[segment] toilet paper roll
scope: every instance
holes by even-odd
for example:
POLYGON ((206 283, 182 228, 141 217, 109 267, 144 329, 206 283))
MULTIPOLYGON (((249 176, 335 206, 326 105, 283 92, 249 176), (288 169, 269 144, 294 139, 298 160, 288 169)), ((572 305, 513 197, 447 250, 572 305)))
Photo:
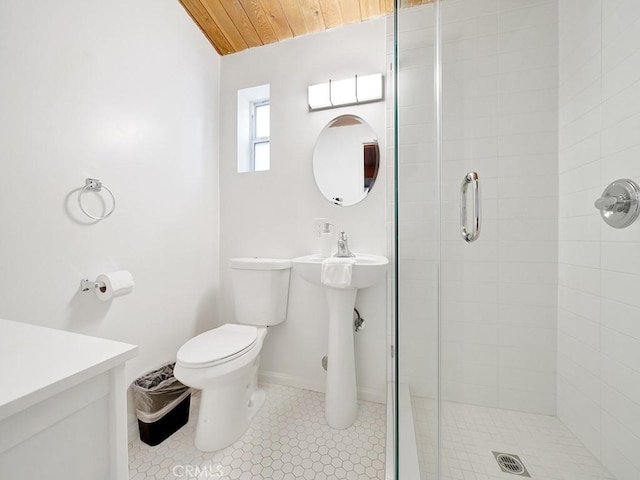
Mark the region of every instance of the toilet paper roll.
POLYGON ((107 301, 113 298, 129 294, 132 292, 135 284, 132 274, 128 271, 123 270, 99 275, 96 280, 97 283, 104 283, 104 287, 99 287, 95 289, 97 297, 101 300, 107 301))

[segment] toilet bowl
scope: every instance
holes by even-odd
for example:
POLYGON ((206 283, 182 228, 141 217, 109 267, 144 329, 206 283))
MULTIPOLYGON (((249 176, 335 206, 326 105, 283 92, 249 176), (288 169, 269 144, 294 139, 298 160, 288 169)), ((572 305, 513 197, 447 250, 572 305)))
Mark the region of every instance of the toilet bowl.
POLYGON ((194 441, 197 448, 202 451, 217 451, 229 446, 244 433, 264 402, 266 393, 256 385, 260 352, 267 333, 267 328, 285 321, 291 261, 282 259, 250 258, 230 259, 234 297, 236 323, 228 323, 203 333, 186 342, 178 351, 174 373, 175 377, 187 386, 202 390, 194 441))

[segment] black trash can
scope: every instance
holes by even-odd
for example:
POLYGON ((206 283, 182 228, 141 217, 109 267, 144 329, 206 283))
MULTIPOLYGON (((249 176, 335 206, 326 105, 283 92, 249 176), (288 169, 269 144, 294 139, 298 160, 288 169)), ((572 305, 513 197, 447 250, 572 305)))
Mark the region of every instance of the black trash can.
POLYGON ((190 395, 190 389, 175 378, 173 374, 175 363, 169 363, 136 379, 132 386, 134 394, 136 412, 141 440, 151 446, 157 445, 163 441, 187 423, 189 417, 190 395))

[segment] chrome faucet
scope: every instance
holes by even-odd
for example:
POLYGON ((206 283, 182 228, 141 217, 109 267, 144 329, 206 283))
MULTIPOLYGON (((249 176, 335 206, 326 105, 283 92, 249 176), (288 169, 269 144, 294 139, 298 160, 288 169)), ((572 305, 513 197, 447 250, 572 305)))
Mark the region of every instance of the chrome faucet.
POLYGON ((337 247, 338 249, 336 254, 334 254, 334 257, 356 257, 349 249, 347 236, 345 232, 341 230, 337 243, 337 247))

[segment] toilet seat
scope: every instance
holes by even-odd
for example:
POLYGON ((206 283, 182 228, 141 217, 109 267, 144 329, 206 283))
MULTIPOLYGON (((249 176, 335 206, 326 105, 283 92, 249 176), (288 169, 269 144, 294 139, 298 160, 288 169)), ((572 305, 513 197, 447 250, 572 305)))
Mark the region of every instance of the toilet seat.
POLYGON ((225 363, 243 355, 253 347, 258 340, 258 330, 255 326, 234 324, 225 324, 220 327, 207 331, 191 339, 180 348, 177 354, 177 363, 187 368, 204 368, 225 363))

